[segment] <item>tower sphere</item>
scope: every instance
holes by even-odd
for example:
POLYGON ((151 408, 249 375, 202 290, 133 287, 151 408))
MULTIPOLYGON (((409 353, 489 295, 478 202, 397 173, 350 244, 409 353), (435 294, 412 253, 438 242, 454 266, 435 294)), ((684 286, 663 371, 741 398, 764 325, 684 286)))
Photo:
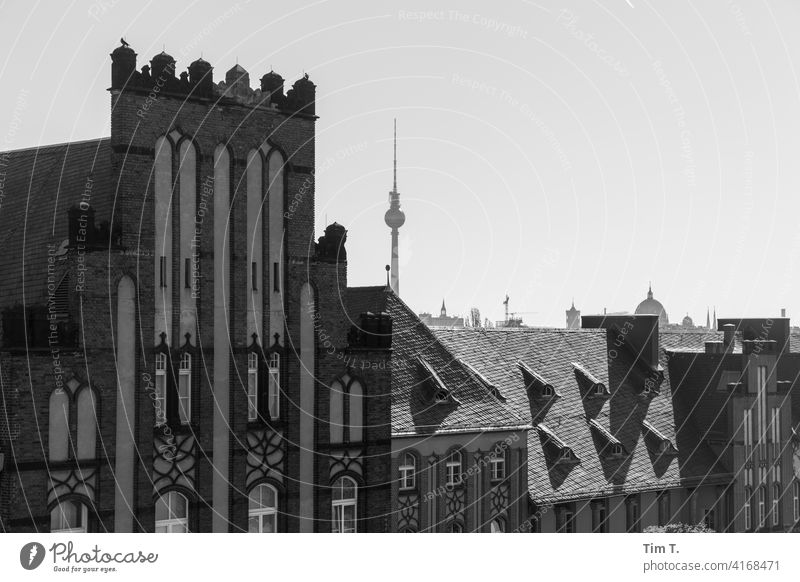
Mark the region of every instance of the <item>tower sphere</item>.
POLYGON ((391 228, 400 228, 405 222, 405 214, 401 209, 397 208, 389 208, 385 214, 385 223, 391 228))

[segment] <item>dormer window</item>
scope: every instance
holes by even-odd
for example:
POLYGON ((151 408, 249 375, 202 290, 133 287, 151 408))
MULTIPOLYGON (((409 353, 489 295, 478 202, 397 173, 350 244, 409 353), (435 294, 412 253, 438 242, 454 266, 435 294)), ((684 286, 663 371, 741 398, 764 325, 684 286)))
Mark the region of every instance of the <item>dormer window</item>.
POLYGON ((482 374, 466 361, 460 360, 459 361, 467 370, 476 382, 480 384, 496 398, 502 401, 506 400, 497 387, 493 384, 482 374))
POLYGON ((678 451, 671 441, 651 424, 645 420, 642 423, 642 430, 646 444, 651 451, 658 455, 667 455, 672 456, 677 455, 678 451))
POLYGON ((615 437, 603 426, 596 419, 587 419, 593 433, 600 442, 602 447, 602 454, 609 459, 618 459, 623 457, 627 454, 625 449, 621 442, 615 437))
POLYGON ((450 390, 444 383, 430 364, 424 359, 420 357, 417 360, 421 368, 422 373, 425 378, 425 383, 430 391, 429 394, 432 394, 432 400, 437 404, 459 404, 459 401, 455 398, 450 390))
POLYGON ((517 364, 523 376, 526 388, 530 397, 536 400, 549 400, 559 397, 552 384, 548 383, 544 378, 534 371, 520 360, 517 364))
POLYGON ((551 463, 557 465, 561 464, 572 465, 579 463, 580 461, 574 453, 572 449, 568 446, 547 427, 543 423, 539 423, 536 427, 542 441, 545 455, 551 463))
POLYGON ((603 398, 610 398, 610 392, 605 384, 587 370, 582 364, 572 362, 572 364, 576 378, 581 394, 585 397, 590 399, 603 398))

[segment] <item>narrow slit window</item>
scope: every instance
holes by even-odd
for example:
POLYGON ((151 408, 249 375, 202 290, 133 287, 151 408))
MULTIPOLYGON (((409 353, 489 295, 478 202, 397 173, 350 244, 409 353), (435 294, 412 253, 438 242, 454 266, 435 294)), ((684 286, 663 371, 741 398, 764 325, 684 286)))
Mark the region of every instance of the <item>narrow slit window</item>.
POLYGON ((258 403, 258 354, 252 351, 248 356, 248 390, 247 394, 248 398, 248 420, 253 421, 257 419, 258 403))
POLYGON ((185 258, 184 270, 185 288, 187 289, 191 288, 191 284, 190 280, 191 276, 191 264, 189 258, 185 258))
POLYGON ((273 266, 273 292, 280 292, 280 284, 279 263, 274 261, 273 266))
POLYGON ((166 412, 167 378, 166 374, 167 364, 167 356, 163 353, 158 353, 155 357, 155 425, 160 426, 166 423, 166 412))
POLYGON ((166 256, 160 256, 160 287, 164 288, 167 287, 167 281, 166 260, 166 256))
POLYGON ((179 373, 179 385, 178 389, 179 407, 180 422, 185 425, 191 423, 191 382, 192 356, 188 353, 184 353, 181 358, 179 373))
POLYGON ((277 353, 271 353, 269 361, 269 370, 268 398, 270 417, 273 421, 280 418, 280 355, 277 353))

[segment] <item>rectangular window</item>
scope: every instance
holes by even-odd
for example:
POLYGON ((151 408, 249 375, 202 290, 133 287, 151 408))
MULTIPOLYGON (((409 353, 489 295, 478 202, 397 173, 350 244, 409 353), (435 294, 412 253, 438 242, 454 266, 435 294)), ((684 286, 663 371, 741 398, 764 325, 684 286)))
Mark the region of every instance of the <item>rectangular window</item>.
POLYGON ((763 528, 766 524, 766 485, 761 485, 758 490, 758 524, 759 528, 763 528))
POLYGON ((354 501, 352 502, 335 502, 333 506, 333 516, 332 533, 356 533, 356 505, 354 501))
POLYGON ((400 479, 399 486, 401 490, 413 489, 415 486, 415 469, 414 465, 408 464, 404 464, 399 467, 400 479))
POLYGON ((708 529, 715 530, 716 525, 715 522, 715 513, 714 509, 704 509, 704 524, 708 529))
POLYGON ((564 529, 565 533, 575 533, 575 516, 572 510, 567 509, 564 513, 564 529))
POLYGON ((638 497, 628 497, 626 500, 626 526, 628 532, 640 532, 640 509, 638 497))
POLYGON ((566 506, 562 506, 558 507, 557 515, 558 525, 557 531, 560 533, 575 533, 575 513, 574 508, 570 505, 566 506))
POLYGON ((268 398, 270 417, 273 421, 280 418, 280 356, 277 352, 270 355, 268 370, 269 374, 268 387, 268 398))
POLYGON ((253 421, 257 419, 258 403, 258 353, 251 352, 248 356, 248 389, 247 393, 248 403, 248 420, 253 421))
POLYGON ((592 520, 592 531, 595 533, 607 533, 607 506, 605 500, 597 500, 591 502, 592 520))
POLYGON ((273 292, 280 292, 280 284, 279 263, 274 261, 273 266, 273 292))
POLYGON ((490 472, 492 481, 502 481, 505 477, 505 456, 504 452, 500 452, 500 453, 494 456, 490 460, 490 472))
POLYGON ((167 378, 166 374, 167 362, 167 356, 163 353, 157 353, 155 357, 155 425, 160 426, 166 423, 166 410, 167 378))
POLYGON ((745 486, 750 487, 754 486, 753 475, 753 471, 752 467, 749 467, 745 469, 745 486))
POLYGON ((772 526, 780 526, 780 511, 779 504, 781 492, 780 489, 780 484, 776 482, 773 485, 772 512, 772 526))
POLYGON ((258 290, 257 279, 257 263, 252 261, 251 266, 251 278, 252 288, 253 292, 258 290))
POLYGON ((167 287, 167 274, 166 257, 161 255, 159 264, 160 266, 159 285, 163 288, 167 287))
POLYGON ((796 481, 793 484, 793 517, 795 522, 800 521, 800 482, 796 481))
POLYGON ((446 464, 446 485, 453 486, 460 484, 461 480, 461 466, 460 455, 453 454, 446 464))
POLYGON ((663 491, 658 494, 658 513, 659 525, 663 526, 668 524, 671 519, 671 514, 670 491, 663 491))
POLYGON ((191 276, 191 264, 189 258, 185 258, 185 268, 184 272, 185 288, 190 290, 191 284, 190 280, 191 276))
POLYGON ((750 531, 752 528, 752 512, 751 503, 752 491, 749 487, 745 487, 745 498, 743 510, 744 514, 745 528, 746 531, 750 531))
POLYGON ((189 424, 191 421, 191 356, 188 352, 181 355, 179 374, 178 399, 179 397, 179 417, 181 424, 189 424))

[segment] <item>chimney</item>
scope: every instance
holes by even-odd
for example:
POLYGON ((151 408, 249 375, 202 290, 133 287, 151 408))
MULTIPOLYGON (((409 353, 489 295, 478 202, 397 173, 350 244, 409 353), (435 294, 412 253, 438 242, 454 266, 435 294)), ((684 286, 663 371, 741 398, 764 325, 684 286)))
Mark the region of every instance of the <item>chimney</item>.
POLYGON ((785 308, 781 308, 781 317, 784 318, 786 317, 786 310, 785 308))
POLYGON ((724 324, 723 327, 723 344, 727 350, 733 347, 735 335, 736 326, 733 324, 724 324))

